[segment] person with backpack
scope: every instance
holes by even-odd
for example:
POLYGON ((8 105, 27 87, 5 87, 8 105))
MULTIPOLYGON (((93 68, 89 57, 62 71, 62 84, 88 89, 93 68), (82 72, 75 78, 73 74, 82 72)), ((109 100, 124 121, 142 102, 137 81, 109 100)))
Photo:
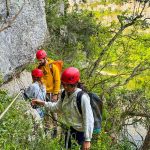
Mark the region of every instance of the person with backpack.
MULTIPOLYGON (((42 76, 42 82, 45 84, 46 88, 46 101, 56 102, 58 100, 58 96, 60 91, 60 72, 57 66, 52 62, 55 62, 51 59, 47 57, 47 52, 41 49, 36 52, 36 57, 39 62, 38 68, 42 70, 44 74, 43 78, 42 76)), ((56 137, 57 135, 57 122, 54 120, 57 120, 57 114, 55 113, 51 113, 53 120, 53 132, 52 137, 56 137)), ((45 132, 49 131, 50 125, 50 121, 51 119, 49 115, 46 115, 45 116, 45 132)), ((50 113, 48 112, 46 112, 46 114, 50 113)))
POLYGON ((43 106, 47 109, 49 109, 54 112, 61 112, 63 121, 68 126, 68 130, 66 131, 65 138, 65 145, 66 149, 71 149, 72 145, 72 138, 76 140, 83 150, 88 150, 91 146, 91 142, 94 125, 94 121, 92 109, 90 103, 90 99, 87 93, 83 93, 81 100, 81 106, 82 114, 79 112, 77 104, 77 94, 82 90, 79 88, 77 88, 78 83, 80 79, 80 74, 78 69, 73 67, 68 67, 70 68, 65 69, 62 74, 61 77, 61 82, 64 89, 63 96, 55 103, 48 102, 44 102, 39 99, 32 100, 32 104, 34 105, 38 105, 43 106))
MULTIPOLYGON (((31 102, 33 98, 34 99, 36 98, 38 99, 42 99, 40 100, 45 101, 46 97, 46 88, 42 82, 41 79, 43 75, 43 74, 42 70, 35 68, 37 69, 32 70, 31 74, 32 76, 33 83, 28 87, 25 89, 24 90, 23 97, 24 95, 25 100, 29 100, 31 102)), ((34 127, 33 125, 33 132, 31 138, 35 139, 34 138, 35 134, 36 136, 37 131, 42 131, 43 133, 43 125, 42 123, 45 113, 43 108, 38 106, 32 106, 32 104, 31 104, 31 108, 29 105, 29 109, 27 114, 31 114, 34 127)))
MULTIPOLYGON (((37 99, 42 99, 40 100, 45 101, 46 97, 46 89, 41 80, 42 76, 43 78, 43 74, 42 70, 35 68, 37 69, 32 70, 31 74, 32 76, 33 83, 26 89, 25 88, 24 95, 25 99, 29 99, 31 100, 36 98, 37 99)), ((36 108, 36 110, 42 119, 44 116, 44 112, 42 108, 38 107, 33 107, 35 110, 36 108)))

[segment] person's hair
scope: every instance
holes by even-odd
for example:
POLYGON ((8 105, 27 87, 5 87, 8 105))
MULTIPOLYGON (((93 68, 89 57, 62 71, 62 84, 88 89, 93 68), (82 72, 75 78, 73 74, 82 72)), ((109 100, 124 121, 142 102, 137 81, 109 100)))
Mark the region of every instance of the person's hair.
POLYGON ((82 89, 82 91, 88 92, 87 88, 83 82, 78 82, 75 84, 69 84, 69 86, 73 88, 74 87, 76 87, 82 89))
POLYGON ((76 84, 70 84, 71 89, 72 88, 76 87, 76 84))
POLYGON ((78 82, 77 85, 78 88, 82 89, 82 91, 88 92, 87 88, 83 82, 78 82))
POLYGON ((78 83, 74 84, 70 84, 68 85, 72 88, 77 87, 78 83))
POLYGON ((40 81, 42 84, 41 78, 32 76, 33 81, 35 82, 36 81, 40 81))

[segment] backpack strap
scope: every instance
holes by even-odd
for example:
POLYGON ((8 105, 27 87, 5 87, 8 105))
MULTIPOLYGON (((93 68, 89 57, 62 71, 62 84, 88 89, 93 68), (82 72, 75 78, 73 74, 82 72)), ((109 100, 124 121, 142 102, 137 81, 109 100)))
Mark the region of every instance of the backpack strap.
POLYGON ((82 95, 84 94, 84 91, 79 91, 77 94, 77 99, 76 100, 78 109, 81 115, 82 115, 81 102, 82 95))
POLYGON ((63 90, 63 92, 61 94, 61 98, 62 102, 63 102, 65 95, 65 90, 63 90))
MULTIPOLYGON (((82 115, 81 102, 82 95, 84 94, 84 91, 79 91, 77 94, 77 99, 76 100, 78 109, 81 115, 82 115)), ((65 96, 65 90, 64 90, 61 95, 61 99, 63 103, 63 101, 65 96)))
POLYGON ((49 65, 50 71, 53 77, 53 64, 52 63, 49 65))

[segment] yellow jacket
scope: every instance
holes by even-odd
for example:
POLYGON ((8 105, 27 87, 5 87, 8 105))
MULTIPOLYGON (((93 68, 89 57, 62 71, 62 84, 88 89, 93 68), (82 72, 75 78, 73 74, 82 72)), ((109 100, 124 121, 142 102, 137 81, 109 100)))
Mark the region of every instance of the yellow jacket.
POLYGON ((53 60, 52 60, 48 58, 47 59, 48 63, 47 61, 46 65, 37 67, 42 70, 44 74, 44 77, 43 75, 42 80, 43 84, 45 84, 46 88, 46 93, 49 93, 58 94, 60 90, 60 73, 56 65, 52 64, 53 60), (51 66, 51 70, 50 68, 51 66))

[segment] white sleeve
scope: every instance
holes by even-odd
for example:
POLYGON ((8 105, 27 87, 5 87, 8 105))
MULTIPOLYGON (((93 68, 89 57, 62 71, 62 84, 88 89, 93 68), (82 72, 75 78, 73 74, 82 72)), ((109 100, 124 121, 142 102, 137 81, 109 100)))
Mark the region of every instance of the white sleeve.
POLYGON ((94 125, 94 121, 92 109, 90 103, 90 99, 88 95, 87 94, 83 94, 82 96, 81 105, 83 120, 84 129, 84 133, 85 141, 91 141, 93 131, 94 125))
POLYGON ((62 100, 61 99, 56 102, 45 102, 45 103, 44 107, 48 110, 52 111, 53 112, 61 112, 62 110, 62 100))

